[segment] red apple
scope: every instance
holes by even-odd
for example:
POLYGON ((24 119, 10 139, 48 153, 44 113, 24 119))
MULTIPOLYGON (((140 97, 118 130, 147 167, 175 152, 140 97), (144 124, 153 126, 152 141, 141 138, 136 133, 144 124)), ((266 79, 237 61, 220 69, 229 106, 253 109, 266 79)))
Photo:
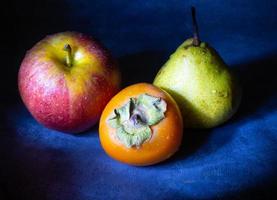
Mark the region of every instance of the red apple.
POLYGON ((115 95, 119 88, 120 80, 120 74, 115 62, 111 57, 107 50, 101 46, 98 42, 91 38, 80 33, 72 32, 64 32, 48 36, 36 44, 32 49, 28 51, 20 67, 18 78, 19 91, 23 101, 30 112, 37 121, 49 128, 61 131, 74 133, 83 131, 94 125, 99 119, 102 111, 110 99, 115 95))

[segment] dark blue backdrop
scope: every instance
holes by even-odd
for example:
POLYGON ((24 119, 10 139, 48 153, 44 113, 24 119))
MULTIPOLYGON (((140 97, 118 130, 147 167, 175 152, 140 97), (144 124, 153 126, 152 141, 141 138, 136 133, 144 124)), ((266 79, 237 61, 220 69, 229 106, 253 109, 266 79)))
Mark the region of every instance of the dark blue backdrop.
POLYGON ((115 1, 101 0, 97 1, 81 0, 44 0, 10 1, 8 5, 2 6, 1 16, 3 20, 1 34, 1 71, 0 160, 0 199, 30 200, 35 199, 62 200, 143 199, 147 200, 154 199, 262 199, 277 198, 274 194, 277 178, 277 79, 275 71, 277 64, 277 1, 261 0, 228 0, 224 1, 212 0, 198 1, 182 0, 160 1, 156 0, 134 1, 129 0, 115 1), (145 81, 151 82, 160 67, 179 44, 191 35, 190 5, 197 7, 201 38, 214 46, 226 61, 240 76, 244 90, 243 100, 239 111, 233 119, 220 127, 204 131, 186 131, 181 149, 173 158, 160 164, 148 167, 133 167, 119 163, 111 159, 105 154, 100 145, 96 126, 87 132, 76 136, 60 133, 43 127, 34 120, 23 105, 18 95, 16 82, 18 68, 26 50, 30 48, 47 34, 68 30, 75 30, 95 36, 107 47, 118 60, 123 73, 124 85, 145 81), (130 73, 137 69, 137 73, 130 73))

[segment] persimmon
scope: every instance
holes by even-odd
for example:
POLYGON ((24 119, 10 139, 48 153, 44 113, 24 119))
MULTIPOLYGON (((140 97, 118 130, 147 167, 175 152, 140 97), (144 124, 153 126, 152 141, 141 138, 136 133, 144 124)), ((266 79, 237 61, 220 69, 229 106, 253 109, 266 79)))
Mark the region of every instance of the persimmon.
POLYGON ((181 143, 183 134, 183 120, 179 109, 174 99, 167 93, 161 89, 151 84, 145 83, 139 83, 127 87, 114 96, 106 106, 100 118, 99 131, 101 144, 107 154, 118 161, 132 165, 144 166, 154 164, 165 160, 174 154, 178 149, 181 143))

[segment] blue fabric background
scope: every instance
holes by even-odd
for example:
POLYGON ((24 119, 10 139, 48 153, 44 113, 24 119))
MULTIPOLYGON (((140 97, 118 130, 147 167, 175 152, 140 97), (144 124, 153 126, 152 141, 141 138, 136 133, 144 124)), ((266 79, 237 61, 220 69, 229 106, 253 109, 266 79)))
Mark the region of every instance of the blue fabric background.
POLYGON ((129 0, 115 1, 63 0, 57 1, 51 0, 10 1, 1 13, 3 21, 1 43, 1 73, 0 158, 0 199, 30 200, 34 199, 61 200, 85 200, 120 199, 148 200, 209 199, 276 199, 275 193, 277 178, 277 80, 275 69, 277 65, 277 1, 263 0, 210 0, 200 1, 182 0, 160 1, 156 0, 134 1, 129 0), (145 81, 151 82, 158 70, 172 52, 187 38, 191 36, 190 5, 196 5, 201 38, 216 48, 228 65, 236 71, 240 77, 244 91, 243 100, 238 113, 229 121, 220 127, 204 131, 184 131, 184 140, 180 151, 172 158, 160 164, 147 167, 133 167, 116 162, 106 155, 100 145, 96 126, 83 134, 69 135, 44 128, 33 119, 20 100, 17 90, 17 71, 26 51, 47 34, 68 30, 80 31, 95 36, 107 47, 118 60, 123 73, 124 85, 145 81))

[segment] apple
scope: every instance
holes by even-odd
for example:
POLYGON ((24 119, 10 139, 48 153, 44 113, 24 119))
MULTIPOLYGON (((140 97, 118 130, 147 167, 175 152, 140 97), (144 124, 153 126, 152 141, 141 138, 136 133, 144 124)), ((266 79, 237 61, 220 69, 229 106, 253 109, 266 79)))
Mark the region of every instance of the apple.
POLYGON ((120 86, 120 73, 115 62, 108 51, 98 42, 92 38, 80 33, 74 32, 62 32, 45 37, 30 50, 26 54, 21 64, 18 75, 18 85, 20 94, 23 101, 27 108, 35 119, 46 127, 65 132, 75 133, 84 131, 98 122, 102 111, 107 103, 117 92, 120 86))

